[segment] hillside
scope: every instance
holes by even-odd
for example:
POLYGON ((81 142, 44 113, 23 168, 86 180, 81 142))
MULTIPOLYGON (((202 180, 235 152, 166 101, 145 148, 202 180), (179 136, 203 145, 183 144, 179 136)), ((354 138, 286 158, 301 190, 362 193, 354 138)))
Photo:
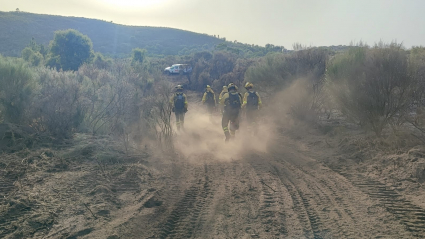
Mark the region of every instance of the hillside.
POLYGON ((128 55, 132 49, 138 47, 148 49, 148 54, 155 55, 169 55, 186 54, 192 51, 209 50, 224 40, 207 35, 177 29, 158 27, 134 26, 126 26, 100 20, 90 19, 78 17, 68 17, 17 12, 0 12, 0 49, 0 54, 7 56, 19 56, 22 50, 29 42, 33 37, 38 43, 47 44, 53 39, 55 30, 75 29, 90 37, 93 42, 94 50, 107 55, 118 57, 128 55))

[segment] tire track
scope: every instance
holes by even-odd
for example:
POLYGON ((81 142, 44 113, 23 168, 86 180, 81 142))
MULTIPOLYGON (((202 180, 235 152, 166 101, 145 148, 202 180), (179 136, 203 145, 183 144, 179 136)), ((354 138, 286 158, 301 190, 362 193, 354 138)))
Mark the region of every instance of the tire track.
POLYGON ((322 235, 322 224, 320 218, 310 204, 308 198, 311 198, 311 195, 305 194, 296 186, 295 186, 294 182, 287 177, 283 177, 281 173, 278 172, 280 176, 282 182, 291 194, 294 204, 297 213, 298 213, 300 221, 303 223, 305 236, 308 238, 313 238, 317 239, 322 238, 321 233, 322 235))
POLYGON ((308 218, 308 214, 300 199, 295 192, 293 187, 281 183, 281 180, 275 175, 271 173, 270 165, 263 162, 252 160, 250 163, 254 169, 261 185, 261 197, 259 210, 259 214, 263 227, 265 233, 273 237, 288 236, 288 227, 287 216, 283 205, 290 202, 282 200, 285 198, 283 194, 285 190, 291 199, 295 213, 297 213, 298 223, 302 234, 306 235, 308 238, 312 238, 312 226, 308 218))
POLYGON ((264 231, 272 235, 277 236, 283 236, 287 234, 287 230, 285 227, 285 213, 280 210, 282 202, 280 185, 276 184, 276 180, 263 174, 263 178, 260 179, 261 184, 262 182, 261 202, 259 215, 262 221, 264 231))
POLYGON ((202 227, 205 222, 203 211, 212 193, 209 181, 208 170, 208 166, 204 165, 204 177, 185 191, 183 198, 175 204, 175 207, 160 228, 159 238, 191 238, 198 230, 202 230, 202 227))
POLYGON ((397 220, 399 220, 414 237, 423 238, 425 235, 425 209, 413 204, 413 203, 403 197, 402 195, 378 181, 368 178, 366 178, 361 175, 350 174, 345 172, 340 172, 340 174, 349 179, 352 183, 358 187, 372 198, 378 200, 381 204, 388 212, 392 213, 397 220))
MULTIPOLYGON (((351 182, 328 168, 322 166, 311 160, 299 160, 303 155, 289 155, 288 160, 277 158, 272 156, 270 162, 283 183, 291 192, 295 202, 298 195, 303 208, 306 210, 308 220, 311 226, 312 235, 306 231, 306 238, 354 238, 378 236, 393 237, 398 231, 402 236, 407 235, 397 223, 387 219, 388 215, 380 214, 369 214, 366 209, 360 207, 366 205, 374 205, 375 203, 367 198, 366 194, 351 184, 351 182), (373 215, 370 219, 368 215, 373 215), (364 220, 366 215, 367 220, 364 220)), ((301 210, 298 206, 297 213, 301 210)))
MULTIPOLYGON (((328 186, 328 182, 314 172, 311 172, 302 167, 292 164, 286 164, 282 167, 291 169, 291 172, 295 173, 301 181, 296 184, 300 195, 302 196, 307 207, 311 207, 311 211, 315 213, 320 222, 320 230, 316 233, 315 238, 328 238, 330 233, 336 238, 356 238, 354 225, 357 225, 357 221, 351 216, 349 211, 350 205, 344 201, 338 192, 342 192, 328 186), (304 197, 302 190, 306 190, 306 194, 304 197), (301 187, 304 183, 305 187, 301 187)), ((330 174, 326 179, 330 182, 330 174)), ((288 176, 288 172, 284 174, 288 176)), ((313 215, 313 221, 315 218, 313 213, 313 215)))

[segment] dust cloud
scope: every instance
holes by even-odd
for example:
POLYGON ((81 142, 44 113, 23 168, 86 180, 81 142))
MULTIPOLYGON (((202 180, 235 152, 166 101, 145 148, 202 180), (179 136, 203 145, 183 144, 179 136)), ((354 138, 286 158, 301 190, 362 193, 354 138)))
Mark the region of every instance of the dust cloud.
POLYGON ((210 117, 206 111, 202 106, 197 105, 191 107, 185 117, 185 127, 184 131, 176 132, 174 139, 175 148, 185 156, 190 161, 198 161, 205 157, 220 161, 225 161, 238 160, 245 151, 255 151, 266 152, 268 143, 273 137, 273 128, 266 117, 262 117, 257 126, 257 131, 255 135, 252 130, 250 130, 244 117, 242 115, 240 122, 240 128, 236 133, 236 137, 226 143, 221 124, 221 114, 217 111, 210 117))
POLYGON ((185 130, 178 132, 175 128, 175 123, 173 120, 173 127, 175 132, 174 141, 175 149, 183 155, 190 161, 198 161, 204 158, 213 159, 219 161, 229 161, 241 159, 242 154, 249 152, 267 152, 269 147, 270 143, 274 143, 279 136, 278 131, 283 128, 292 128, 298 123, 295 119, 296 113, 310 115, 305 112, 310 108, 313 86, 305 79, 297 79, 282 91, 275 93, 269 97, 263 96, 263 109, 260 110, 260 114, 258 122, 255 126, 257 130, 254 134, 253 127, 249 126, 243 110, 241 111, 240 126, 235 138, 226 144, 225 139, 221 124, 221 114, 217 111, 210 117, 206 110, 202 105, 194 103, 189 103, 189 110, 185 117, 185 130))

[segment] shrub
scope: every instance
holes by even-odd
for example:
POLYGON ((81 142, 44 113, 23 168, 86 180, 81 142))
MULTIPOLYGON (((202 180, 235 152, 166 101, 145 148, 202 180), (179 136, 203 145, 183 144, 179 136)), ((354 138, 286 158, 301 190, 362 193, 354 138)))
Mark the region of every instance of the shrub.
POLYGON ((380 137, 383 129, 393 120, 397 117, 402 117, 410 103, 413 83, 408 71, 408 63, 406 53, 401 45, 393 43, 388 45, 380 43, 372 48, 361 46, 356 47, 343 54, 336 56, 328 68, 328 79, 332 95, 341 112, 361 125, 369 127, 380 137))
POLYGON ((173 92, 174 86, 173 84, 169 82, 164 80, 159 80, 155 85, 152 91, 152 94, 142 99, 142 122, 145 126, 146 133, 148 134, 153 131, 161 147, 166 147, 163 149, 168 149, 173 147, 172 140, 172 131, 171 118, 172 108, 169 103, 170 98, 173 92))
POLYGON ((17 124, 25 123, 25 115, 28 111, 31 101, 32 103, 33 91, 35 90, 36 86, 32 72, 22 60, 10 60, 0 57, 0 93, 1 115, 4 121, 17 124))
POLYGON ((58 72, 44 68, 38 68, 36 72, 38 75, 40 88, 35 97, 31 109, 31 117, 32 121, 31 126, 39 131, 47 132, 57 138, 69 138, 76 130, 82 122, 84 118, 84 109, 81 100, 81 92, 80 85, 75 74, 71 72, 58 72))
POLYGON ((128 65, 122 64, 116 64, 114 70, 110 72, 96 68, 92 66, 86 65, 81 68, 78 73, 83 79, 81 83, 84 101, 84 106, 86 110, 86 115, 84 120, 84 124, 93 134, 102 133, 115 133, 120 134, 125 131, 125 127, 129 126, 132 122, 137 121, 139 116, 138 101, 139 94, 141 90, 140 87, 135 87, 137 82, 141 81, 140 76, 133 71, 128 65))
POLYGON ((416 87, 413 93, 413 97, 414 101, 410 109, 412 113, 408 114, 407 121, 413 125, 419 131, 419 135, 415 134, 423 141, 425 142, 425 47, 412 47, 409 57, 409 70, 412 77, 414 81, 416 87))
POLYGON ((109 58, 104 57, 101 53, 95 53, 95 56, 93 61, 93 65, 97 68, 102 69, 106 69, 110 68, 112 64, 112 60, 109 58))
POLYGON ((268 55, 252 66, 245 72, 245 81, 252 82, 262 94, 264 100, 276 95, 273 99, 274 107, 279 107, 289 109, 293 117, 300 120, 315 121, 318 117, 318 113, 322 111, 325 103, 325 99, 323 91, 323 82, 327 60, 329 53, 326 49, 316 48, 304 49, 290 54, 284 54, 278 53, 268 55), (281 106, 290 104, 290 108, 281 106), (290 97, 282 96, 287 93, 290 97), (291 88, 291 92, 286 90, 291 88), (280 94, 276 93, 284 92, 280 94))

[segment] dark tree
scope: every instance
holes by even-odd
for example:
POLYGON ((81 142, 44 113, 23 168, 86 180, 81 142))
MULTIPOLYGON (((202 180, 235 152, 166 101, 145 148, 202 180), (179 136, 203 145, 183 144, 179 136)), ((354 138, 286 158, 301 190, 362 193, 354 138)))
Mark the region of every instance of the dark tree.
POLYGON ((135 48, 134 50, 133 48, 132 55, 132 61, 134 62, 143 63, 146 53, 146 50, 145 49, 135 48))
POLYGON ((70 30, 58 31, 55 32, 54 39, 51 43, 50 48, 51 58, 56 59, 55 62, 49 61, 50 63, 54 63, 58 66, 63 70, 71 70, 76 71, 84 63, 90 62, 93 57, 92 43, 91 39, 87 36, 73 29, 68 29, 70 30))

